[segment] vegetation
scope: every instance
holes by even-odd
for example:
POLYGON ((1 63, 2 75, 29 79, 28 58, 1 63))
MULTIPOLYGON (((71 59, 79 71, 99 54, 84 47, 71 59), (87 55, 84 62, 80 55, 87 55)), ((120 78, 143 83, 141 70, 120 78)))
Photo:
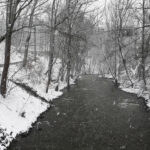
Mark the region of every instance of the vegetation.
MULTIPOLYGON (((24 1, 16 0, 8 0, 0 2, 1 8, 1 15, 0 19, 2 23, 0 42, 5 42, 5 56, 1 79, 1 95, 6 96, 8 87, 7 84, 9 77, 8 73, 9 71, 12 47, 16 47, 15 51, 23 56, 21 64, 19 67, 20 70, 28 70, 30 73, 27 75, 32 78, 36 78, 37 74, 31 77, 31 73, 31 69, 36 68, 37 64, 41 64, 41 58, 48 59, 48 63, 43 64, 48 67, 45 72, 39 74, 46 79, 45 86, 45 92, 48 93, 51 84, 66 81, 68 89, 70 88, 70 82, 71 78, 77 77, 81 74, 89 73, 91 74, 95 73, 103 75, 107 74, 111 74, 117 86, 121 84, 122 86, 134 88, 138 86, 144 90, 147 90, 149 85, 149 46, 150 39, 149 26, 149 0, 141 0, 137 1, 133 0, 111 0, 105 3, 105 7, 98 12, 95 8, 91 10, 89 6, 97 1, 95 0, 65 0, 67 1, 59 0, 51 0, 53 1, 45 0, 40 1, 38 0, 28 0, 24 1), (55 64, 57 60, 61 60, 61 66, 59 69, 59 74, 54 82, 53 76, 55 64), (2 20, 6 20, 5 24, 2 20), (94 52, 96 48, 98 52, 94 52)), ((99 8, 101 4, 98 0, 99 8)))
POLYGON ((149 46, 150 39, 149 26, 149 6, 150 4, 148 0, 135 1, 133 0, 110 0, 106 5, 105 9, 104 26, 103 30, 99 30, 99 44, 95 43, 98 47, 102 47, 101 49, 103 57, 99 58, 103 61, 100 62, 100 73, 104 75, 105 74, 111 74, 114 80, 116 85, 120 84, 125 87, 140 88, 144 90, 148 89, 149 85, 149 46), (103 63, 103 68, 102 66, 103 63))
MULTIPOLYGON (((46 75, 47 83, 45 83, 46 93, 48 93, 49 87, 52 81, 53 68, 55 63, 58 59, 61 61, 61 67, 59 71, 59 75, 55 82, 66 81, 68 89, 70 88, 70 79, 78 76, 81 72, 82 68, 84 64, 85 56, 88 50, 87 42, 90 37, 90 32, 92 33, 94 26, 94 22, 89 19, 89 14, 92 15, 94 11, 88 12, 88 6, 95 2, 92 0, 65 0, 67 1, 59 0, 51 0, 53 1, 45 0, 27 0, 23 1, 19 0, 9 0, 0 2, 1 11, 1 15, 0 19, 2 23, 2 26, 0 34, 0 43, 5 42, 5 53, 4 66, 2 72, 0 91, 2 96, 5 97, 7 94, 8 89, 8 85, 9 75, 10 61, 11 59, 12 47, 16 48, 15 52, 20 53, 23 57, 22 61, 19 66, 19 71, 29 70, 29 77, 31 73, 31 69, 35 68, 38 62, 40 64, 41 57, 46 59, 48 58, 49 63, 43 64, 48 66, 47 70, 41 77, 46 75), (2 22, 2 20, 6 20, 6 23, 2 22), (32 63, 35 62, 35 65, 32 63)), ((37 78, 37 74, 33 74, 32 78, 37 78)))

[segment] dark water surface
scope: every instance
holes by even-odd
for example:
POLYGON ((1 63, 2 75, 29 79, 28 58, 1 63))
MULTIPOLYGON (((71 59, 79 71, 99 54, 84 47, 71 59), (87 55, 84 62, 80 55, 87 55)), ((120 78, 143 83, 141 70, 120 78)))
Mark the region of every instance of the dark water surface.
POLYGON ((150 150, 150 113, 146 112, 142 100, 137 99, 135 95, 126 93, 114 87, 111 81, 104 79, 98 78, 95 76, 86 76, 80 81, 69 91, 71 92, 66 92, 61 98, 54 100, 54 105, 48 112, 44 114, 42 118, 38 120, 31 132, 28 136, 24 137, 19 136, 16 142, 13 142, 8 150, 150 150))

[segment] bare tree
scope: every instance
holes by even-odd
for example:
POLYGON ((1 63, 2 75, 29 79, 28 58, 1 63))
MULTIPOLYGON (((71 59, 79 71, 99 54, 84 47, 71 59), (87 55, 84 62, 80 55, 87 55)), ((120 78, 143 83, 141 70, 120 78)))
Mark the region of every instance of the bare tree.
POLYGON ((48 72, 48 80, 46 88, 46 94, 48 91, 51 80, 52 72, 54 58, 55 44, 55 39, 56 25, 57 17, 58 7, 59 1, 53 0, 52 5, 51 11, 50 22, 50 30, 49 28, 50 32, 50 44, 49 57, 48 72))
POLYGON ((27 63, 28 54, 29 48, 29 43, 31 38, 31 34, 33 22, 34 14, 36 7, 36 6, 38 2, 38 0, 34 0, 34 3, 31 9, 31 11, 29 21, 28 32, 25 44, 25 49, 23 63, 23 67, 25 67, 27 63))
POLYGON ((5 44, 5 55, 4 66, 2 74, 0 91, 3 97, 5 97, 7 89, 7 85, 8 73, 10 62, 11 43, 11 41, 14 25, 16 21, 22 10, 28 6, 31 2, 33 0, 23 2, 20 0, 7 0, 6 5, 7 8, 6 13, 6 30, 5 39, 6 37, 5 44), (19 5, 19 9, 18 7, 19 5))

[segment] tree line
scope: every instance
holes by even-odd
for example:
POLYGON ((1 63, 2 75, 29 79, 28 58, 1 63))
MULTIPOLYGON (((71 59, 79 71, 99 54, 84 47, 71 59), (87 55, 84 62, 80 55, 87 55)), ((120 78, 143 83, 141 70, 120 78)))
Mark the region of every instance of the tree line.
POLYGON ((149 75, 149 60, 150 38, 150 34, 149 30, 150 24, 150 4, 149 0, 137 0, 139 1, 133 0, 111 0, 105 5, 104 16, 104 28, 99 28, 99 44, 96 45, 101 46, 101 50, 103 57, 103 64, 108 68, 104 70, 100 64, 100 69, 101 73, 107 73, 109 72, 112 76, 117 86, 121 82, 127 82, 128 87, 134 87, 136 82, 142 82, 143 89, 145 89, 148 83, 149 75))
POLYGON ((23 69, 27 68, 29 61, 37 62, 37 57, 40 57, 39 53, 41 52, 45 53, 45 57, 48 57, 49 61, 48 65, 48 69, 46 73, 47 77, 46 92, 48 92, 50 85, 52 81, 52 72, 55 60, 57 58, 61 59, 62 66, 59 72, 59 76, 58 80, 66 80, 68 89, 70 88, 70 81, 71 77, 80 74, 80 73, 85 62, 85 58, 89 45, 89 38, 93 31, 95 25, 94 22, 89 19, 88 10, 87 8, 96 1, 94 0, 65 0, 67 1, 59 0, 21 0, 5 0, 0 2, 1 12, 1 20, 5 20, 2 25, 2 27, 0 39, 0 43, 5 42, 4 64, 2 72, 0 88, 0 92, 3 97, 5 97, 7 93, 7 89, 8 75, 10 66, 10 62, 12 46, 16 46, 18 51, 22 50, 23 53, 22 68, 23 69), (33 43, 34 48, 33 52, 35 57, 30 61, 29 54, 31 43, 33 43), (45 42, 41 42, 40 47, 45 46, 45 52, 42 48, 39 49, 37 43, 41 41, 45 42), (41 33, 44 37, 45 41, 36 37, 41 33))

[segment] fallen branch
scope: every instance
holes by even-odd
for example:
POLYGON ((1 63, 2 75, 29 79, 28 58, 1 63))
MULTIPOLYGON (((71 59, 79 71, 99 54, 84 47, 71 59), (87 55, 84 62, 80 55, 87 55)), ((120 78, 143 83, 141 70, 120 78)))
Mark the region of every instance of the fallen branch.
POLYGON ((49 104, 53 104, 50 100, 50 102, 43 97, 38 94, 37 91, 36 91, 24 83, 20 83, 12 80, 9 80, 12 82, 26 91, 33 96, 38 98, 42 100, 41 101, 49 104))

